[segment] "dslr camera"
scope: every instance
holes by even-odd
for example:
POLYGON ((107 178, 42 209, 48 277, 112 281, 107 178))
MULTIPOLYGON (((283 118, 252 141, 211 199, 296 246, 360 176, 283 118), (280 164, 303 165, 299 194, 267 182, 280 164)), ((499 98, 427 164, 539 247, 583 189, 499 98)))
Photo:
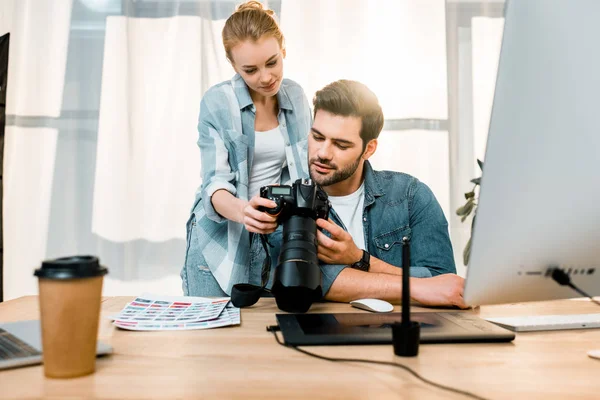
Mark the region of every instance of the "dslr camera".
POLYGON ((283 232, 282 245, 275 273, 273 286, 271 291, 275 297, 278 308, 287 312, 297 312, 304 313, 309 309, 314 301, 320 300, 322 296, 321 281, 321 274, 317 254, 317 229, 316 220, 320 218, 327 219, 331 208, 331 204, 326 193, 309 179, 298 179, 292 185, 268 186, 260 188, 260 196, 272 200, 278 205, 274 208, 269 209, 263 208, 262 210, 272 215, 276 215, 278 223, 283 225, 283 232))

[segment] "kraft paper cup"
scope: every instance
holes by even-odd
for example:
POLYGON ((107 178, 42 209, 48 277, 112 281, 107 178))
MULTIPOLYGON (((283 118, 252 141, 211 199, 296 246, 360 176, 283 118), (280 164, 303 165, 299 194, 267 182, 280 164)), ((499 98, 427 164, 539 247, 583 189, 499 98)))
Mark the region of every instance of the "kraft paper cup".
POLYGON ((100 265, 98 258, 93 256, 74 256, 44 261, 41 267, 33 274, 39 278, 39 299, 42 333, 42 351, 45 376, 52 378, 69 378, 87 375, 95 372, 97 334, 99 321, 103 276, 109 271, 100 265))

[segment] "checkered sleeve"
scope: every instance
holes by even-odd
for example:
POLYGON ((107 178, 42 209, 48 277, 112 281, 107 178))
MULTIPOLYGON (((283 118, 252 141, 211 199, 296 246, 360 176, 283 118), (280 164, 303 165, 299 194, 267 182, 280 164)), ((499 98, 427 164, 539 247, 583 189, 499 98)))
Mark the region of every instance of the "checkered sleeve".
POLYGON ((223 129, 215 116, 215 110, 212 109, 206 95, 201 102, 198 128, 199 134, 198 145, 200 149, 201 157, 202 193, 203 204, 205 211, 207 217, 216 222, 223 222, 227 219, 223 217, 213 208, 211 198, 214 193, 219 190, 224 189, 236 196, 235 179, 235 174, 233 173, 229 164, 229 154, 224 142, 222 134, 223 129))

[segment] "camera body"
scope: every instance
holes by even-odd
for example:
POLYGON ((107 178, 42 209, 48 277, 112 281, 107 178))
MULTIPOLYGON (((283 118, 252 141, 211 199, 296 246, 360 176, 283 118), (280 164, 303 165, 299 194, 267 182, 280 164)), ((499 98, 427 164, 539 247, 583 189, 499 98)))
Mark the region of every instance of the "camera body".
POLYGON ((265 186, 260 189, 260 196, 274 201, 278 206, 269 209, 261 208, 265 212, 277 216, 277 222, 283 225, 283 232, 282 245, 276 269, 272 292, 280 309, 289 312, 307 312, 313 302, 322 298, 321 283, 321 274, 317 254, 317 242, 316 237, 317 229, 316 220, 320 218, 327 219, 331 208, 331 204, 326 193, 309 179, 297 179, 293 185, 265 186))
POLYGON ((277 206, 270 209, 262 208, 262 210, 272 215, 276 215, 278 223, 282 223, 288 218, 293 215, 303 216, 311 218, 315 220, 319 218, 327 219, 331 206, 326 193, 317 185, 313 184, 310 179, 298 179, 293 185, 265 186, 260 189, 260 196, 276 202, 277 206))

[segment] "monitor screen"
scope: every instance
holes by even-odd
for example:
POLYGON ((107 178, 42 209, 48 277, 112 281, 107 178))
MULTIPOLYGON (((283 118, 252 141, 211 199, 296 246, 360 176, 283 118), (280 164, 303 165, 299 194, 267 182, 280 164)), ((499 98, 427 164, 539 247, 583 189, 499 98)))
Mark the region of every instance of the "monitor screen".
POLYGON ((565 1, 528 0, 508 2, 505 11, 505 24, 480 193, 472 240, 472 251, 467 273, 464 296, 466 302, 471 305, 581 297, 574 290, 557 284, 549 275, 549 268, 561 268, 569 274, 573 283, 592 295, 600 295, 600 176, 598 162, 600 151, 600 123, 598 117, 600 98, 600 51, 596 42, 600 35, 600 2, 595 0, 565 1))

